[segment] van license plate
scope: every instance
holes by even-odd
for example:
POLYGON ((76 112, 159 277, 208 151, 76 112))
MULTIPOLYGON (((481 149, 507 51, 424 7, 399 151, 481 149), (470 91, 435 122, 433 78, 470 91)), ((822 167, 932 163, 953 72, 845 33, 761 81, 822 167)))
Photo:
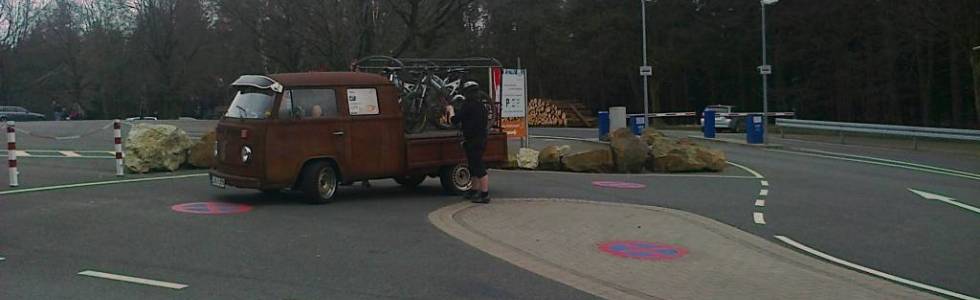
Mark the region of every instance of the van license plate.
POLYGON ((211 175, 210 180, 211 185, 217 187, 222 188, 226 188, 226 184, 225 179, 220 177, 215 176, 211 175))

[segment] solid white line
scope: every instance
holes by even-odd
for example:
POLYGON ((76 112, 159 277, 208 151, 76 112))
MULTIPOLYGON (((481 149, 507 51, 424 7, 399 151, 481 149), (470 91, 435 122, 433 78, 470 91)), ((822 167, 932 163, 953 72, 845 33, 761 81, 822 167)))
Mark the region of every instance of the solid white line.
POLYGON ((765 205, 765 200, 758 199, 755 203, 755 206, 760 207, 764 207, 765 205))
POLYGON ((759 212, 754 212, 753 215, 754 222, 757 224, 761 224, 762 225, 766 224, 763 213, 759 212))
POLYGON ((59 151, 59 153, 67 157, 80 157, 81 155, 73 151, 59 151))
POLYGON ((165 176, 149 177, 133 179, 102 181, 84 183, 60 185, 32 188, 6 190, 0 191, 0 195, 22 194, 23 193, 37 192, 75 188, 117 184, 141 182, 165 180, 190 178, 197 177, 209 176, 209 173, 196 173, 196 174, 165 176))
POLYGON ((761 186, 766 187, 770 186, 769 185, 769 182, 765 180, 762 180, 761 182, 761 186))
POLYGON ((879 277, 918 288, 965 300, 980 300, 980 299, 970 296, 932 286, 889 274, 866 267, 849 262, 824 253, 797 242, 787 237, 777 235, 776 238, 794 247, 826 260, 879 277))
POLYGON ((14 153, 19 157, 27 157, 31 156, 30 154, 25 151, 21 150, 15 150, 14 153))
POLYGON ((735 163, 729 161, 728 164, 735 166, 744 170, 750 173, 757 178, 764 178, 761 174, 749 168, 739 164, 735 163))
POLYGON ((768 196, 768 191, 769 193, 768 189, 763 189, 759 191, 759 196, 765 197, 763 196, 768 196))
POLYGON ((961 174, 962 175, 978 177, 980 174, 978 174, 962 171, 921 164, 903 161, 875 157, 842 153, 818 150, 814 149, 801 148, 800 150, 806 152, 828 155, 870 160, 889 163, 903 164, 915 167, 927 168, 939 171, 961 174))
POLYGON ((967 174, 961 174, 964 172, 950 172, 938 170, 934 167, 924 168, 926 167, 917 167, 909 165, 888 163, 876 161, 841 157, 836 156, 816 154, 783 150, 769 149, 769 151, 805 156, 825 158, 838 160, 855 162, 876 165, 883 166, 887 166, 930 173, 964 178, 976 180, 980 180, 980 175, 976 176, 972 176, 967 174))
POLYGON ((107 273, 95 271, 87 270, 78 273, 78 275, 88 276, 100 278, 134 283, 180 290, 188 287, 188 285, 141 278, 107 273))

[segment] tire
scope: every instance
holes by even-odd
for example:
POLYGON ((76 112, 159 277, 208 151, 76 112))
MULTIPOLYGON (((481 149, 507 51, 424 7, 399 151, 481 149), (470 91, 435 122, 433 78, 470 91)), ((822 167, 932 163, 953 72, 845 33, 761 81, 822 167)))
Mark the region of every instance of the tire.
POLYGON ((413 176, 394 177, 393 180, 400 185, 405 188, 411 189, 415 188, 425 181, 426 177, 425 175, 417 175, 413 176))
POLYGON ((426 117, 427 112, 424 108, 421 113, 416 113, 417 108, 414 104, 417 94, 410 94, 403 98, 402 104, 405 132, 409 134, 419 133, 424 131, 427 122, 426 117))
POLYGON ((471 176, 467 167, 466 164, 461 163, 456 165, 444 167, 440 171, 440 181, 443 188, 446 192, 451 194, 460 195, 472 188, 471 176))
POLYGON ((318 161, 309 165, 303 169, 301 189, 307 202, 313 204, 322 204, 332 202, 339 184, 339 177, 337 171, 331 163, 324 161, 318 161))

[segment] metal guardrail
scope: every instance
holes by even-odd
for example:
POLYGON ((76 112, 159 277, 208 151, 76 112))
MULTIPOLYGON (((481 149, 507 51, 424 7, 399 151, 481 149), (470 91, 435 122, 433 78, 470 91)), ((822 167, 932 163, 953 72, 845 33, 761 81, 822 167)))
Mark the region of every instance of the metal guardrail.
POLYGON ((958 129, 893 125, 837 122, 789 119, 777 119, 776 124, 782 128, 795 128, 817 130, 836 131, 840 136, 840 142, 844 144, 844 133, 862 133, 888 135, 910 137, 913 139, 913 148, 917 149, 918 145, 918 138, 927 138, 957 140, 968 141, 980 141, 980 130, 958 129))

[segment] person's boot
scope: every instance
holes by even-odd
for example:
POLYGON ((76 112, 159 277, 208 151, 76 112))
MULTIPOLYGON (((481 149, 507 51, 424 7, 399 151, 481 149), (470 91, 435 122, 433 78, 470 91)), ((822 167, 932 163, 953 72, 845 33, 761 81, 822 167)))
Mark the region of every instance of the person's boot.
POLYGON ((476 190, 471 190, 473 189, 466 191, 463 196, 464 199, 469 200, 473 200, 478 198, 479 194, 476 190))
POLYGON ((491 199, 488 192, 481 192, 478 197, 471 200, 471 202, 476 203, 481 203, 485 204, 490 202, 491 199))

